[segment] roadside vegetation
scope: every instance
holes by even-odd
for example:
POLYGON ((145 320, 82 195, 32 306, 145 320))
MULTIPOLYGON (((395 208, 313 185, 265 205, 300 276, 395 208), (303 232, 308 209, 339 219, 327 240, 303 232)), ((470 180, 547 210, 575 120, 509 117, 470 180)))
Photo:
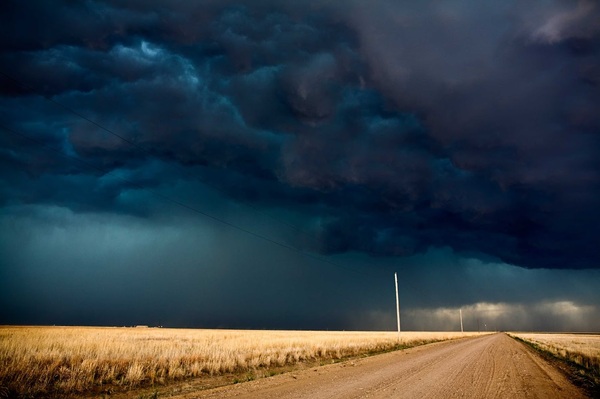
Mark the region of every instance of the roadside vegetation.
POLYGON ((548 333, 509 333, 510 336, 517 338, 528 343, 535 348, 576 366, 580 375, 586 377, 596 386, 600 385, 600 334, 570 334, 548 333))
POLYGON ((239 376, 258 370, 268 371, 262 375, 269 375, 268 370, 309 362, 327 363, 341 359, 405 348, 433 342, 475 335, 479 333, 427 332, 403 332, 399 342, 397 333, 389 332, 261 331, 237 330, 208 330, 145 328, 45 327, 0 327, 0 396, 20 397, 55 396, 86 393, 107 393, 141 387, 159 386, 175 381, 200 377, 231 375, 231 382, 239 381, 239 376))

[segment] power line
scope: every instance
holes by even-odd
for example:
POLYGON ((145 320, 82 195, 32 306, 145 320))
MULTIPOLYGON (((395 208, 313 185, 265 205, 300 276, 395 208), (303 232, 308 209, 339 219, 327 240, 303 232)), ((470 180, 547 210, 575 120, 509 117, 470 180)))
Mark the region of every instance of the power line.
MULTIPOLYGON (((133 147, 150 156, 154 156, 148 149, 102 125, 94 120, 89 118, 72 108, 54 99, 48 95, 43 95, 42 98, 84 120, 109 134, 114 136, 133 147)), ((288 222, 275 217, 272 215, 263 211, 249 203, 245 201, 239 201, 255 212, 271 219, 296 231, 310 238, 314 241, 314 237, 304 230, 288 222)), ((1 75, 25 89, 33 92, 37 94, 34 87, 0 70, 0 75, 1 75)), ((227 196, 226 192, 217 186, 209 183, 205 180, 202 180, 203 184, 227 196)), ((174 163, 177 167, 183 170, 187 173, 187 169, 183 168, 179 163, 174 163)))
MULTIPOLYGON (((297 253, 305 257, 331 265, 344 270, 359 274, 364 274, 357 270, 309 253, 293 246, 273 239, 210 214, 176 199, 158 192, 121 176, 113 175, 114 177, 139 189, 147 192, 156 197, 198 214, 259 239, 297 253)), ((63 151, 50 146, 40 140, 12 129, 0 123, 0 128, 14 135, 30 141, 39 145, 44 149, 55 153, 63 157, 75 160, 85 166, 100 172, 105 175, 109 175, 113 172, 107 172, 93 164, 75 156, 64 153, 63 151)))
MULTIPOLYGON (((256 237, 261 238, 272 243, 300 253, 310 258, 324 262, 340 268, 358 273, 357 270, 348 268, 326 259, 313 255, 295 247, 269 238, 213 216, 173 198, 168 197, 120 176, 114 176, 119 179, 159 197, 166 201, 171 202, 195 212, 218 221, 231 227, 247 233, 256 237)), ((70 107, 54 99, 48 95, 41 96, 46 100, 82 119, 104 131, 118 138, 124 142, 150 156, 153 156, 152 152, 135 142, 119 134, 82 114, 70 107)), ((244 201, 239 201, 255 212, 290 228, 310 238, 316 244, 315 237, 304 230, 288 222, 275 217, 244 201)), ((49 150, 56 152, 63 156, 74 159, 81 163, 99 171, 105 175, 107 172, 79 158, 66 154, 59 150, 50 147, 40 141, 16 132, 12 131, 13 133, 37 142, 49 150)), ((0 74, 25 89, 33 92, 37 95, 34 87, 0 70, 0 74)), ((203 184, 226 196, 228 195, 224 190, 202 179, 203 184)), ((179 163, 174 164, 188 173, 187 169, 183 168, 179 163)), ((0 126, 8 131, 10 130, 4 126, 0 126)))

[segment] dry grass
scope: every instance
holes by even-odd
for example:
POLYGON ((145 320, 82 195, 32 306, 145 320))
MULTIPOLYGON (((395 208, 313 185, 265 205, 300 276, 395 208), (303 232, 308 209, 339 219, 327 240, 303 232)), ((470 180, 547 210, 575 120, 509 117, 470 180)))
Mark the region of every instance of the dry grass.
POLYGON ((511 336, 517 337, 533 344, 539 348, 567 361, 574 363, 589 371, 592 376, 597 379, 600 375, 600 334, 578 334, 524 333, 510 333, 511 336))
POLYGON ((41 327, 0 327, 0 391, 9 392, 13 395, 51 395, 103 390, 108 386, 134 387, 144 385, 164 384, 171 381, 204 376, 211 376, 288 366, 307 361, 327 361, 369 353, 373 353, 477 334, 471 333, 403 332, 400 346, 395 332, 348 332, 201 330, 145 328, 41 327))

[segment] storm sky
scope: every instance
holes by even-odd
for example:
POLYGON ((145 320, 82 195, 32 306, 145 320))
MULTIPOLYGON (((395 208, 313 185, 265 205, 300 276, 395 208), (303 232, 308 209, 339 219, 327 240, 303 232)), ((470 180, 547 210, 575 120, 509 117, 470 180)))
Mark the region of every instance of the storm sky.
POLYGON ((466 329, 600 331, 600 4, 592 0, 502 1, 274 1, 7 1, 0 4, 0 324, 134 325, 138 324, 204 328, 395 329, 394 272, 398 272, 403 330, 458 330, 458 309, 462 309, 466 329))

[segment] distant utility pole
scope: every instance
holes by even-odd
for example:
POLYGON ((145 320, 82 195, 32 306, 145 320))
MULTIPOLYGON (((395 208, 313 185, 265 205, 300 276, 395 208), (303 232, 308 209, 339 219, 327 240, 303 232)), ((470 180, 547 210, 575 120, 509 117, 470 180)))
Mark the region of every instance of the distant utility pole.
POLYGON ((459 310, 460 317, 461 333, 464 332, 463 327, 462 311, 461 307, 459 310))
POLYGON ((398 334, 398 338, 400 341, 400 334, 401 330, 400 323, 400 312, 399 301, 398 286, 397 273, 394 273, 395 284, 396 304, 397 324, 398 334))

